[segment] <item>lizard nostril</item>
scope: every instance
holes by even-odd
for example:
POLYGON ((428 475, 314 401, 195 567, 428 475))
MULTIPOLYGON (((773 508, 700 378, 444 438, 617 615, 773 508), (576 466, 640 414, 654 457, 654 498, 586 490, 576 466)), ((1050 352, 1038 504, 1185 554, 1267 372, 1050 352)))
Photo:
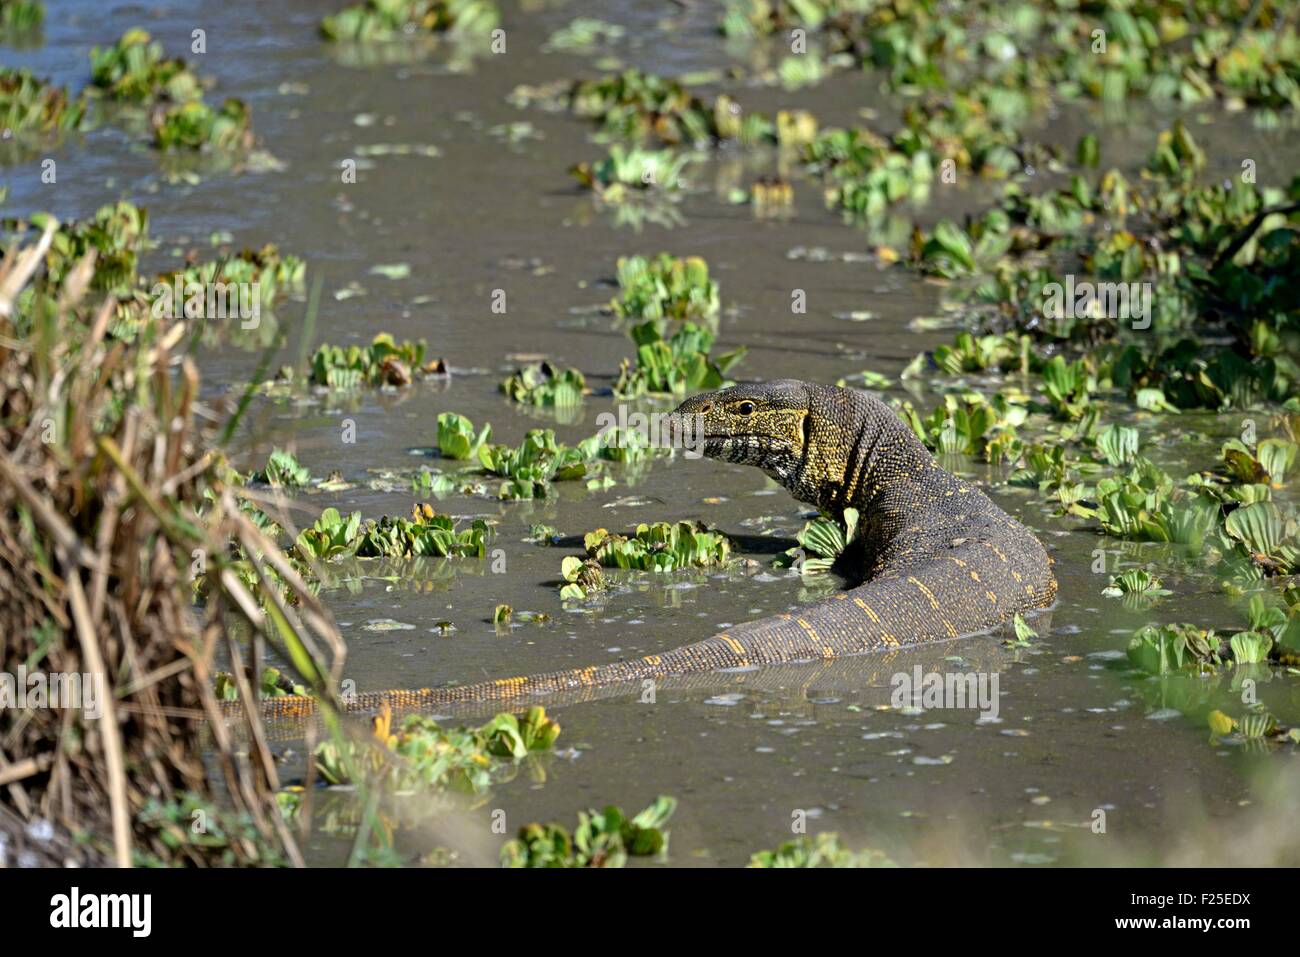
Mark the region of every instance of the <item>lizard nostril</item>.
POLYGON ((712 409, 712 403, 706 402, 700 407, 699 412, 702 414, 708 414, 712 409))

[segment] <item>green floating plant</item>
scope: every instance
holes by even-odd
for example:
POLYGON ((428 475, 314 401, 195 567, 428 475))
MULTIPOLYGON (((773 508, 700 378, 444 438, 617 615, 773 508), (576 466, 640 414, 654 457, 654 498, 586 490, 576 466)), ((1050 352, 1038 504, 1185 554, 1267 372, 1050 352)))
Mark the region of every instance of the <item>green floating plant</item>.
POLYGON ((929 448, 942 454, 977 455, 990 462, 1016 460, 1023 446, 1016 429, 1025 422, 1029 414, 1023 397, 999 393, 990 398, 975 392, 945 394, 943 403, 922 420, 909 403, 903 403, 898 411, 929 448))
POLYGON ((0 131, 7 131, 10 135, 24 138, 58 133, 79 128, 85 115, 84 97, 71 98, 66 89, 38 78, 26 69, 0 67, 0 131))
POLYGON ((728 37, 764 36, 783 32, 796 27, 811 31, 820 30, 830 19, 868 11, 874 5, 868 0, 728 0, 719 30, 728 37))
POLYGON ((1280 605, 1258 593, 1252 596, 1246 606, 1246 628, 1223 639, 1214 632, 1188 624, 1148 626, 1138 631, 1130 642, 1128 652, 1130 661, 1143 670, 1153 674, 1163 674, 1180 670, 1207 670, 1229 661, 1237 666, 1294 662, 1300 647, 1300 597, 1288 591, 1280 605))
POLYGON ((365 0, 322 19, 320 27, 322 35, 328 40, 366 43, 402 39, 413 35, 451 33, 465 35, 488 33, 499 24, 500 16, 498 8, 492 0, 365 0))
POLYGON ((481 431, 476 433, 473 424, 467 417, 454 413, 446 412, 439 414, 437 421, 437 440, 439 453, 445 458, 463 460, 476 457, 479 449, 487 442, 491 435, 491 424, 485 423, 481 431))
POLYGON ((1095 443, 1097 453, 1112 467, 1129 466, 1137 460, 1139 448, 1139 434, 1136 428, 1117 425, 1112 423, 1101 430, 1096 436, 1095 443))
POLYGON ((584 375, 574 367, 560 370, 546 361, 525 365, 502 382, 500 388, 512 401, 539 407, 569 407, 580 404, 588 391, 584 375))
POLYGON ((301 488, 307 485, 311 479, 310 469, 301 465, 291 452, 277 448, 270 453, 267 463, 262 469, 251 472, 248 477, 249 481, 263 482, 274 487, 301 488))
POLYGON ((1108 597, 1119 597, 1134 601, 1148 602, 1156 598, 1172 594, 1172 592, 1162 587, 1162 582, 1160 578, 1144 569, 1131 569, 1112 577, 1107 587, 1103 589, 1102 594, 1108 597))
POLYGON ((181 791, 164 801, 155 796, 150 796, 133 819, 142 836, 133 850, 133 867, 158 867, 175 866, 175 858, 144 849, 161 846, 171 851, 182 851, 187 848, 201 848, 205 853, 204 859, 213 866, 231 867, 252 864, 268 867, 283 867, 289 864, 279 843, 269 840, 264 828, 248 811, 236 811, 216 803, 193 791, 181 791), (200 820, 204 827, 195 827, 200 820))
POLYGON ((1012 618, 1012 636, 1004 640, 1004 644, 1010 647, 1031 647, 1033 640, 1039 637, 1037 632, 1026 622, 1021 614, 1017 613, 1012 618))
POLYGON ((1271 743, 1280 744, 1285 743, 1300 744, 1300 727, 1284 727, 1261 705, 1257 705, 1239 718, 1234 718, 1220 710, 1213 710, 1207 716, 1207 721, 1212 737, 1218 739, 1233 737, 1248 745, 1271 743))
POLYGON ((1267 575, 1290 575, 1300 571, 1300 526, 1295 515, 1271 501, 1260 501, 1237 508, 1228 515, 1224 523, 1223 532, 1238 554, 1246 558, 1267 575))
POLYGON ((1052 411, 1058 419, 1073 420, 1081 418, 1088 409, 1091 394, 1096 391, 1096 379, 1086 360, 1068 362, 1058 354, 1047 362, 1042 371, 1043 389, 1052 411))
POLYGON ((258 249, 245 249, 220 259, 191 265, 180 271, 161 274, 158 279, 164 284, 173 285, 179 279, 182 289, 191 284, 205 285, 215 283, 256 284, 262 304, 270 306, 279 297, 302 290, 307 264, 300 258, 290 254, 282 254, 275 244, 267 244, 258 249))
POLYGON ((38 30, 44 22, 45 14, 44 4, 38 0, 0 0, 0 34, 19 34, 28 33, 38 30))
POLYGON ((549 751, 560 733, 560 726, 538 705, 521 716, 502 712, 478 728, 444 729, 427 716, 409 715, 394 732, 391 710, 386 707, 373 719, 371 740, 327 740, 318 745, 314 755, 316 768, 326 782, 337 785, 353 784, 364 779, 384 784, 394 792, 447 789, 474 794, 484 793, 504 770, 531 753, 549 751))
POLYGON ((147 210, 125 200, 99 208, 91 218, 60 223, 47 213, 34 214, 25 222, 18 220, 4 220, 4 228, 14 230, 43 229, 52 223, 58 224, 45 257, 46 276, 45 281, 51 289, 65 281, 76 264, 92 249, 96 256, 95 269, 90 288, 126 299, 137 289, 139 278, 137 270, 140 255, 153 247, 148 232, 149 216, 147 210))
POLYGON ((591 449, 565 446, 557 441, 552 429, 534 429, 528 431, 518 446, 513 447, 497 444, 479 444, 477 450, 478 461, 487 473, 506 479, 499 491, 500 497, 519 499, 542 497, 548 494, 551 482, 581 479, 587 474, 589 461, 592 457, 591 449))
POLYGON ((361 513, 356 512, 345 518, 334 508, 327 508, 310 528, 302 530, 295 545, 302 557, 326 560, 342 557, 372 558, 381 557, 400 558, 431 557, 483 557, 494 533, 491 526, 481 519, 475 519, 468 528, 458 528, 456 520, 449 516, 437 514, 427 502, 414 506, 412 519, 386 516, 377 521, 362 519, 361 513))
POLYGON ((204 86, 182 59, 166 57, 161 45, 142 29, 129 29, 112 47, 91 49, 91 86, 114 99, 150 103, 161 100, 177 103, 201 100, 204 86))
POLYGON ((688 153, 677 153, 671 150, 651 150, 612 144, 606 158, 595 163, 580 163, 571 168, 570 172, 578 182, 608 203, 622 203, 648 191, 672 192, 680 189, 683 184, 681 174, 694 157, 688 153))
MULTIPOLYGON (((271 697, 289 695, 307 695, 307 690, 300 684, 294 684, 284 677, 281 671, 273 667, 264 667, 261 673, 260 687, 253 692, 261 697, 271 697)), ((217 698, 222 701, 239 701, 239 692, 237 681, 230 673, 218 672, 214 680, 214 687, 217 698)))
POLYGON ((521 716, 511 713, 500 713, 480 728, 479 732, 486 740, 486 750, 491 754, 498 757, 520 758, 531 752, 550 750, 561 732, 560 724, 547 716, 543 706, 534 706, 521 716))
POLYGON ((583 601, 606 588, 607 584, 600 562, 594 558, 590 557, 584 559, 573 556, 566 556, 561 563, 561 573, 564 583, 560 589, 561 600, 583 601))
POLYGON ((1286 475, 1294 465, 1300 446, 1295 442, 1282 439, 1270 438, 1260 441, 1254 449, 1234 438, 1223 445, 1221 457, 1228 472, 1235 481, 1246 484, 1267 484, 1277 488, 1282 488, 1286 475))
POLYGON ((968 332, 957 333, 953 345, 940 345, 933 351, 933 360, 940 369, 952 375, 993 370, 1005 372, 1016 370, 1023 372, 1029 371, 1031 360, 1030 341, 1028 336, 1013 334, 991 334, 977 337, 968 332))
POLYGON ((620 293, 610 304, 616 316, 644 319, 677 319, 708 320, 717 316, 719 309, 718 284, 710 278, 707 263, 700 257, 681 258, 662 253, 652 259, 640 256, 621 257, 616 264, 620 293))
POLYGON ((249 107, 241 100, 229 97, 217 108, 204 101, 204 84, 181 59, 166 57, 161 46, 146 31, 131 28, 110 48, 93 48, 91 52, 91 90, 111 99, 156 107, 150 117, 154 145, 162 151, 211 149, 229 152, 248 150, 253 144, 249 107))
POLYGON ((1219 510, 1218 504, 1204 495, 1191 496, 1179 491, 1171 478, 1147 459, 1138 457, 1124 474, 1101 479, 1096 486, 1097 509, 1080 513, 1095 515, 1106 532, 1117 537, 1142 541, 1167 541, 1191 545, 1197 545, 1213 530, 1219 510))
POLYGON ((441 359, 425 360, 426 346, 423 340, 397 343, 389 333, 379 333, 368 347, 354 346, 341 347, 325 344, 319 346, 311 358, 309 382, 331 389, 345 390, 364 385, 383 385, 404 386, 410 384, 415 373, 441 374, 446 371, 441 359))
POLYGON ((815 575, 827 573, 857 535, 859 516, 858 510, 848 507, 843 513, 842 522, 827 516, 820 516, 806 523, 796 537, 800 547, 788 550, 775 558, 773 564, 781 568, 797 567, 802 575, 815 575))
POLYGON ((621 39, 627 31, 623 26, 591 17, 576 17, 564 27, 552 33, 546 43, 544 49, 571 52, 586 52, 598 46, 605 45, 621 39))
POLYGON ((570 106, 575 115, 596 119, 608 134, 626 140, 641 141, 652 137, 669 144, 705 142, 715 138, 722 138, 715 110, 677 82, 636 70, 627 71, 576 84, 568 97, 570 106))
POLYGON ((712 333, 690 321, 683 322, 668 339, 664 338, 659 322, 649 321, 632 327, 631 335, 637 347, 636 361, 623 360, 613 390, 618 398, 631 398, 645 394, 681 395, 685 392, 720 388, 727 384, 726 372, 745 355, 745 347, 712 358, 709 353, 714 343, 714 337, 712 333))
POLYGON ((815 837, 803 836, 781 844, 774 850, 758 851, 751 856, 748 867, 765 869, 780 868, 817 868, 821 867, 842 868, 888 868, 899 866, 883 852, 871 849, 855 852, 842 846, 837 833, 819 833, 815 837))
POLYGON ((578 814, 578 825, 572 833, 559 824, 530 824, 520 829, 518 837, 506 843, 501 850, 501 862, 504 867, 534 868, 623 867, 629 856, 650 856, 667 854, 668 833, 664 828, 676 808, 677 802, 673 797, 662 796, 634 817, 628 818, 620 808, 608 805, 602 812, 592 809, 578 814))
MULTIPOLYGON (((827 181, 827 200, 848 212, 867 219, 877 217, 889 207, 905 200, 921 201, 927 198, 934 178, 933 159, 929 150, 919 149, 909 153, 895 148, 890 142, 868 130, 858 129, 832 129, 823 131, 803 150, 809 170, 827 181)), ((950 239, 945 225, 941 242, 950 239)))
POLYGON ((153 130, 154 146, 164 151, 179 149, 196 150, 207 148, 229 152, 249 149, 254 143, 249 109, 243 101, 235 98, 226 98, 218 109, 204 102, 193 100, 174 105, 154 119, 153 130))
POLYGON ((1139 630, 1129 642, 1127 653, 1130 662, 1139 669, 1153 675, 1161 675, 1184 670, 1199 671, 1212 670, 1222 663, 1220 643, 1215 633, 1190 624, 1170 624, 1158 626, 1149 625, 1139 630))
POLYGON ((639 524, 630 537, 613 533, 602 528, 586 534, 583 541, 589 557, 605 567, 663 572, 686 568, 705 568, 726 566, 733 550, 730 541, 722 534, 709 528, 701 522, 681 521, 676 523, 660 522, 639 524))
POLYGON ((993 210, 966 230, 945 219, 937 223, 929 237, 922 240, 917 251, 917 261, 923 271, 950 279, 973 275, 987 268, 1006 252, 1011 242, 1008 217, 1000 210, 993 210))

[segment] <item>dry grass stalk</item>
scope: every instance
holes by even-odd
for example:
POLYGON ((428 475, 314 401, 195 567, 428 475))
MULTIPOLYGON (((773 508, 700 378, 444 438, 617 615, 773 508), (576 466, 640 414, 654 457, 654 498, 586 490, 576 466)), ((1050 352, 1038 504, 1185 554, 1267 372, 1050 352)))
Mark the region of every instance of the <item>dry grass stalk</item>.
POLYGON ((115 341, 107 334, 118 303, 84 306, 95 265, 89 256, 72 269, 59 289, 44 289, 39 273, 53 226, 32 246, 7 251, 0 265, 0 672, 16 675, 20 666, 49 675, 90 675, 102 680, 101 714, 94 718, 82 706, 0 708, 0 806, 9 806, 1 821, 53 821, 63 834, 86 836, 77 852, 66 841, 49 843, 51 863, 81 854, 127 864, 139 853, 174 863, 265 862, 268 847, 301 864, 299 851, 275 804, 276 771, 254 700, 265 641, 296 665, 302 682, 328 700, 342 664, 343 644, 327 611, 252 522, 224 482, 212 411, 199 407, 199 374, 190 359, 176 352, 189 331, 179 322, 143 315, 134 342, 115 341), (253 822, 259 840, 233 836, 225 849, 178 839, 179 827, 140 819, 145 808, 193 793, 210 799, 216 790, 205 770, 201 747, 210 738, 227 803, 253 822), (218 653, 235 663, 246 726, 228 728, 212 686, 218 653), (265 584, 269 576, 257 556, 269 557, 278 576, 276 587, 250 588, 234 568, 232 544, 237 542, 265 584), (206 608, 195 608, 190 568, 204 562, 209 586, 206 608), (254 639, 252 682, 244 675, 241 635, 254 639), (241 761, 235 744, 250 741, 248 762, 241 761))

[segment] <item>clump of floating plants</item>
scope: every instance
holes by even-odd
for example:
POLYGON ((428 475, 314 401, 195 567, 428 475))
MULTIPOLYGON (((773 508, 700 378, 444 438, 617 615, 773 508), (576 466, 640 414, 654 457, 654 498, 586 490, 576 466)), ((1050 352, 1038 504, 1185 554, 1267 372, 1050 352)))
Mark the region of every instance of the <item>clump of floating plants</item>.
POLYGON ((134 29, 127 31, 113 46, 106 48, 93 47, 91 51, 91 86, 111 99, 150 103, 162 100, 178 103, 202 98, 204 85, 182 59, 166 57, 161 45, 144 30, 134 29))
POLYGON ((187 320, 175 328, 191 330, 206 344, 230 341, 243 345, 250 330, 261 337, 262 346, 277 330, 272 318, 275 303, 301 288, 305 266, 299 258, 282 254, 273 245, 229 255, 218 261, 196 262, 176 270, 161 273, 150 279, 138 274, 139 257, 157 245, 150 237, 148 211, 126 200, 102 207, 88 218, 58 224, 49 214, 37 213, 25 219, 0 219, 0 227, 20 236, 55 226, 43 254, 43 270, 33 278, 25 296, 49 294, 70 278, 76 265, 92 253, 95 263, 89 279, 89 291, 110 295, 113 307, 106 335, 112 341, 133 341, 147 323, 164 316, 187 320))
POLYGON ((19 234, 35 230, 45 230, 51 223, 57 223, 44 256, 44 272, 33 279, 32 294, 49 291, 57 287, 69 277, 75 265, 93 252, 95 267, 90 282, 90 291, 114 294, 119 300, 134 298, 142 283, 137 271, 139 255, 153 247, 148 232, 148 211, 127 201, 100 207, 92 217, 59 224, 48 214, 35 213, 26 220, 8 219, 3 221, 4 228, 19 234))
POLYGON ((665 253, 649 258, 640 256, 620 257, 616 268, 620 292, 609 304, 615 315, 625 318, 710 320, 717 317, 720 306, 718 283, 710 277, 707 263, 700 257, 675 257, 665 253))
POLYGON ((821 34, 832 51, 852 51, 861 62, 886 72, 888 85, 898 91, 961 90, 978 83, 1038 91, 1041 97, 1053 88, 1063 98, 1087 97, 1116 102, 1131 96, 1195 103, 1218 98, 1273 108, 1300 103, 1300 45, 1294 20, 1280 2, 1242 3, 1226 0, 1173 8, 1102 4, 1099 8, 1052 8, 1049 12, 1027 4, 993 30, 984 29, 998 5, 974 3, 942 8, 931 4, 883 5, 853 0, 801 2, 764 1, 729 4, 720 25, 729 36, 783 32, 798 27, 821 34))
MULTIPOLYGON (((645 460, 650 453, 649 445, 634 430, 619 428, 604 429, 572 446, 558 442, 552 429, 530 429, 517 446, 489 442, 492 432, 490 423, 477 430, 469 419, 456 413, 439 414, 437 439, 439 455, 450 460, 476 460, 482 472, 502 479, 497 494, 501 499, 530 499, 550 495, 552 482, 579 480, 598 472, 603 461, 635 465, 645 460)), ((608 487, 613 481, 606 476, 589 481, 589 487, 608 487)))
POLYGON ((390 334, 378 333, 369 346, 350 346, 344 347, 322 344, 311 357, 308 380, 311 384, 341 390, 367 385, 405 386, 411 384, 415 375, 446 375, 446 367, 442 358, 426 359, 426 345, 423 340, 396 342, 390 334))
POLYGON ((662 321, 648 321, 634 326, 629 332, 637 348, 635 360, 623 360, 613 390, 618 398, 632 398, 645 394, 680 395, 686 392, 719 388, 729 384, 725 373, 745 355, 745 346, 714 357, 710 355, 715 339, 713 333, 689 320, 679 324, 669 337, 665 340, 662 321))
MULTIPOLYGON (((70 96, 65 88, 53 85, 37 77, 27 70, 0 66, 0 133, 4 140, 11 141, 18 147, 28 146, 33 148, 64 132, 79 128, 85 115, 85 98, 70 96)), ((3 156, 7 163, 17 158, 9 155, 13 150, 6 150, 3 156)))
POLYGON ((563 560, 561 570, 565 583, 561 588, 561 598, 581 601, 606 587, 602 567, 662 572, 686 568, 711 568, 725 566, 731 558, 732 545, 724 535, 697 521, 640 523, 629 537, 602 528, 584 535, 585 558, 569 556, 563 560))
POLYGON ((314 756, 316 768, 325 782, 335 785, 382 781, 391 792, 447 789, 469 793, 483 793, 506 767, 532 753, 550 751, 562 728, 538 705, 521 714, 500 713, 479 728, 444 729, 433 719, 417 715, 408 716, 394 729, 391 710, 386 707, 373 721, 371 740, 324 741, 317 748, 314 756))
POLYGON ((208 148, 226 152, 248 150, 253 144, 249 110, 243 101, 229 97, 217 108, 204 100, 204 84, 182 59, 166 57, 161 45, 144 30, 130 29, 112 47, 91 49, 91 90, 113 100, 140 105, 150 110, 149 122, 154 145, 161 150, 197 150, 208 148))
POLYGON ((49 689, 52 698, 34 704, 26 697, 0 709, 0 737, 6 781, 0 803, 22 820, 44 819, 85 840, 70 858, 105 858, 116 862, 263 863, 302 859, 273 799, 279 777, 254 705, 265 656, 273 650, 294 665, 294 681, 319 697, 327 711, 332 698, 328 656, 340 662, 343 646, 327 612, 240 507, 239 489, 228 484, 215 424, 221 418, 201 403, 198 371, 179 345, 184 331, 175 318, 150 316, 140 300, 88 294, 116 281, 97 281, 93 254, 72 261, 59 280, 37 279, 61 230, 51 219, 33 243, 8 248, 0 262, 0 648, 0 672, 79 676, 49 689), (196 841, 190 828, 173 826, 184 800, 213 804, 209 767, 221 778, 224 797, 212 820, 227 822, 196 841), (251 590, 230 568, 232 543, 275 569, 280 587, 251 590), (213 682, 219 651, 230 663, 244 708, 235 728, 227 725, 213 682), (111 338, 112 320, 123 310, 133 311, 137 333, 130 341, 111 338), (190 579, 198 562, 210 583, 206 600, 196 608, 190 579), (246 760, 235 757, 237 732, 245 737, 246 760), (205 734, 215 757, 210 766, 202 759, 205 734))
POLYGON ((560 597, 565 600, 573 600, 582 601, 604 590, 607 586, 601 563, 593 557, 581 558, 574 556, 566 556, 561 563, 561 573, 564 583, 560 588, 560 597))
POLYGON ((1156 599, 1170 595, 1172 592, 1164 588, 1162 580, 1156 575, 1144 569, 1136 568, 1127 570, 1113 576, 1102 594, 1111 597, 1122 598, 1127 605, 1136 607, 1148 605, 1156 599))
POLYGON ((779 845, 776 849, 756 852, 751 857, 748 866, 752 868, 856 868, 895 867, 899 866, 882 852, 869 849, 857 852, 844 847, 835 832, 819 833, 815 837, 803 836, 779 845))
POLYGON ((528 431, 519 445, 483 444, 478 447, 478 461, 487 473, 504 479, 499 491, 501 498, 528 498, 543 497, 548 494, 551 482, 581 479, 588 474, 588 465, 594 458, 595 448, 588 446, 567 446, 557 441, 552 429, 534 429, 528 431))
POLYGON ((612 144, 606 158, 593 163, 584 162, 576 165, 569 171, 575 179, 605 202, 615 204, 627 202, 643 196, 671 194, 680 190, 684 184, 681 173, 693 159, 692 154, 663 150, 649 150, 634 146, 625 148, 622 144, 612 144))
POLYGON ((322 19, 320 30, 323 36, 329 40, 362 42, 389 41, 419 35, 450 33, 457 34, 487 33, 497 26, 500 18, 498 8, 492 0, 365 0, 322 19))
POLYGON ((310 470, 299 463, 294 453, 280 449, 274 449, 269 455, 266 465, 261 469, 250 472, 247 478, 249 482, 261 482, 273 487, 298 488, 306 486, 311 480, 310 470))
POLYGON ((576 368, 559 369, 546 360, 523 366, 501 383, 500 390, 514 402, 541 407, 566 407, 579 404, 589 391, 583 374, 576 368))
POLYGON ((1219 635, 1216 631, 1184 623, 1145 626, 1135 633, 1128 646, 1128 656, 1131 663, 1142 671, 1157 675, 1187 670, 1194 672, 1212 671, 1228 663, 1238 666, 1264 663, 1285 664, 1300 656, 1300 596, 1289 590, 1283 592, 1282 601, 1270 601, 1261 594, 1254 595, 1245 607, 1247 627, 1230 635, 1219 635))
POLYGON ((844 509, 842 520, 820 516, 806 523, 796 537, 799 547, 787 551, 776 557, 774 564, 779 567, 797 567, 801 574, 816 575, 828 572, 839 557, 855 539, 858 530, 859 514, 855 508, 844 509))
POLYGON ((720 94, 709 101, 676 81, 634 69, 568 85, 557 91, 516 90, 511 100, 518 103, 539 99, 558 102, 578 116, 598 121, 601 138, 639 143, 656 142, 667 145, 719 143, 736 140, 743 145, 775 145, 795 147, 809 141, 816 131, 816 119, 804 111, 781 111, 775 119, 756 113, 746 113, 728 94, 720 94))
POLYGON ((482 519, 474 519, 468 528, 460 528, 453 517, 437 513, 428 503, 414 505, 411 518, 384 516, 378 520, 363 520, 360 511, 345 517, 333 507, 325 509, 311 527, 303 530, 297 539, 296 550, 303 559, 329 560, 344 557, 371 558, 412 558, 422 556, 444 557, 451 556, 483 558, 493 535, 492 527, 482 519))
POLYGON ((505 867, 533 868, 623 867, 629 856, 666 857, 669 836, 664 827, 676 809, 676 798, 661 796, 647 808, 630 818, 617 806, 608 806, 602 811, 592 809, 578 814, 578 826, 571 832, 560 824, 530 824, 520 829, 518 836, 504 845, 501 852, 501 862, 505 867))
POLYGON ((45 16, 45 5, 37 0, 0 0, 0 35, 9 34, 16 35, 35 31, 43 24, 45 16))

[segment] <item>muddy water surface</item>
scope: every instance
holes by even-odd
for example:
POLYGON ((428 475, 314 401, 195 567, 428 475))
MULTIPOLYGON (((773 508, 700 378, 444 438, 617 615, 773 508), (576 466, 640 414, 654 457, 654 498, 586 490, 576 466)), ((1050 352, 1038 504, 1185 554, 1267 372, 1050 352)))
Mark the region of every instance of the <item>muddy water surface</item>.
MULTIPOLYGON (((566 168, 604 155, 581 120, 506 103, 516 85, 597 73, 596 57, 544 52, 545 38, 579 14, 624 23, 629 35, 605 54, 667 74, 745 66, 713 32, 716 7, 660 3, 504 4, 508 54, 471 56, 446 45, 412 58, 342 55, 316 40, 315 26, 329 2, 127 4, 66 0, 53 4, 43 46, 4 55, 64 83, 84 83, 88 48, 141 25, 179 52, 197 25, 209 31, 200 71, 252 105, 256 132, 281 168, 187 181, 167 177, 154 156, 111 127, 91 132, 58 150, 58 189, 41 186, 36 162, 5 170, 11 214, 46 208, 68 218, 122 196, 149 206, 157 269, 220 230, 251 246, 270 241, 305 259, 322 296, 313 331, 303 333, 304 301, 285 305, 286 363, 317 342, 366 343, 378 331, 427 340, 454 375, 402 391, 258 402, 238 440, 241 465, 260 464, 272 446, 292 447, 317 476, 338 469, 356 490, 300 497, 301 522, 329 503, 375 516, 408 512, 412 493, 368 487, 377 469, 453 468, 431 456, 437 414, 451 410, 493 425, 494 440, 516 442, 528 428, 554 426, 563 442, 589 436, 614 400, 597 394, 565 422, 510 406, 496 388, 515 355, 544 354, 606 388, 631 346, 624 331, 596 308, 610 299, 617 256, 662 251, 705 256, 722 289, 719 348, 749 347, 738 378, 798 377, 829 382, 868 368, 894 377, 916 353, 950 339, 952 330, 917 318, 944 316, 941 288, 875 259, 872 237, 824 208, 817 188, 796 178, 796 210, 788 220, 764 221, 725 200, 728 188, 783 168, 776 154, 725 151, 692 167, 676 225, 623 225, 572 186, 566 168), (365 146, 420 146, 418 151, 364 158, 355 184, 342 184, 339 164, 365 146), (529 122, 535 135, 512 145, 498 127, 529 122), (370 270, 409 263, 409 277, 391 280, 370 270), (793 289, 807 291, 808 314, 791 315, 793 289), (507 313, 492 313, 493 290, 505 290, 507 313), (357 442, 341 441, 344 419, 355 421, 357 442)), ((999 503, 1039 532, 1055 558, 1062 600, 1029 647, 1012 648, 989 636, 872 662, 739 675, 660 689, 653 704, 631 695, 558 708, 561 753, 535 761, 447 832, 406 834, 398 844, 413 856, 440 842, 473 864, 490 860, 498 844, 486 808, 504 808, 511 830, 530 819, 572 820, 577 808, 615 803, 634 811, 661 793, 679 797, 671 851, 675 863, 743 863, 753 851, 790 838, 793 819, 909 861, 1023 863, 1167 859, 1220 825, 1247 826, 1259 800, 1255 764, 1271 775, 1277 763, 1216 746, 1181 711, 1196 690, 1138 678, 1122 666, 1127 636, 1148 619, 1237 627, 1215 581, 1157 546, 1124 548, 1122 562, 1156 561, 1176 595, 1153 614, 1102 597, 1095 549, 1119 549, 977 462, 946 463, 986 485, 999 503), (890 677, 918 666, 998 673, 997 717, 966 710, 911 712, 890 707, 890 677)), ((371 571, 325 594, 349 642, 347 676, 362 691, 509 676, 654 653, 815 597, 804 581, 768 567, 809 514, 756 470, 678 458, 598 492, 570 482, 545 501, 501 504, 490 498, 446 497, 440 510, 495 520, 505 573, 468 559, 371 571), (558 599, 559 562, 586 530, 700 518, 732 535, 757 565, 719 574, 622 575, 599 605, 565 608, 558 599), (499 632, 489 621, 498 602, 550 617, 499 632), (539 521, 575 538, 559 549, 523 541, 539 521), (411 627, 382 633, 362 626, 388 617, 411 627)), ((800 92, 726 83, 751 107, 806 106, 829 125, 872 111, 887 127, 897 112, 873 77, 852 73, 800 92)), ((1296 133, 1257 132, 1245 117, 1209 114, 1199 135, 1226 171, 1255 156, 1262 181, 1279 181, 1296 133)), ((1040 128, 1071 147, 1079 130, 1101 122, 1109 162, 1140 165, 1163 118, 1148 108, 1118 119, 1076 112, 1038 118, 1040 128)), ((1234 424, 1187 415, 1157 437, 1162 462, 1204 468, 1234 424)), ((248 376, 258 357, 230 348, 202 356, 206 387, 215 395, 248 376)), ((926 222, 980 207, 990 188, 957 188, 908 213, 926 222)), ((309 844, 315 861, 341 861, 350 839, 320 829, 309 844)), ((1296 717, 1295 692, 1274 681, 1259 692, 1277 715, 1296 717)), ((930 409, 936 383, 918 383, 910 398, 930 409)))

